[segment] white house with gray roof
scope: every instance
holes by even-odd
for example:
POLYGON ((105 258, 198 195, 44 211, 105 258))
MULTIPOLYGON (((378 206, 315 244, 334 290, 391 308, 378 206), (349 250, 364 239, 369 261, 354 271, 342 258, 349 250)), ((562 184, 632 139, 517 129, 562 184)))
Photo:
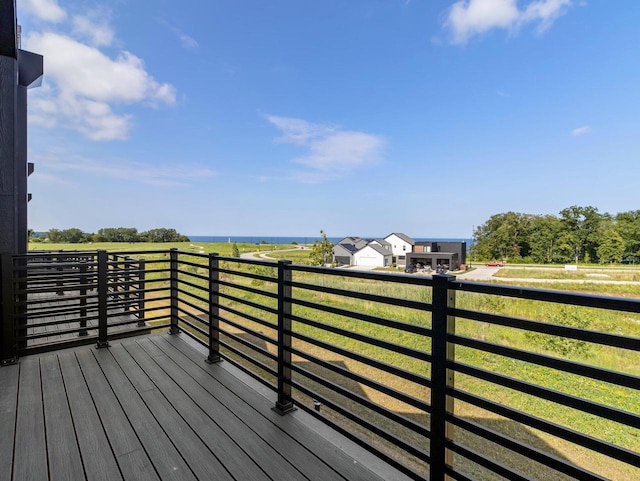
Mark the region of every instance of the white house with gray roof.
POLYGON ((353 265, 359 266, 378 267, 386 267, 391 265, 392 259, 391 251, 371 241, 369 244, 358 250, 353 255, 353 265))
POLYGON ((416 241, 402 233, 391 233, 383 239, 391 245, 392 257, 392 261, 398 265, 406 265, 406 255, 412 252, 416 241))
POLYGON ((372 239, 366 239, 358 237, 346 237, 333 246, 334 262, 338 265, 352 265, 382 267, 389 266, 395 262, 401 265, 405 265, 406 253, 411 253, 415 241, 406 235, 399 233, 393 233, 383 239, 382 238, 372 239))

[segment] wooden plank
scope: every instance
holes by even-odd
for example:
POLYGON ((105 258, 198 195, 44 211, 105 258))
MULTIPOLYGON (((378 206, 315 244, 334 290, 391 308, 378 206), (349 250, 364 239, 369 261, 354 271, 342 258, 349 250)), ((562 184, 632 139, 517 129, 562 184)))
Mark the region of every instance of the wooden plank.
POLYGON ((213 379, 196 364, 174 348, 165 343, 158 345, 149 339, 138 341, 151 354, 155 354, 153 359, 157 361, 167 358, 161 365, 164 370, 204 412, 208 413, 225 432, 237 442, 262 468, 265 472, 275 479, 298 479, 302 476, 312 479, 333 480, 337 481, 344 479, 327 465, 310 454, 308 450, 282 431, 274 428, 273 424, 213 379), (166 354, 161 357, 158 353, 166 354))
MULTIPOLYGON (((222 460, 227 470, 237 479, 268 480, 269 478, 262 470, 262 459, 257 465, 236 443, 236 438, 225 433, 216 422, 219 413, 215 411, 203 412, 149 357, 147 353, 134 343, 127 343, 125 347, 130 354, 154 383, 159 391, 166 397, 166 406, 179 406, 179 416, 185 420, 194 436, 199 436, 198 441, 208 452, 211 458, 222 460)), ((127 372, 134 370, 133 366, 126 365, 127 372)), ((179 417, 175 411, 167 416, 179 417)), ((228 416, 228 412, 222 414, 228 416)), ((120 361, 120 356, 116 356, 120 361)))
POLYGON ((19 365, 15 364, 2 367, 0 367, 0 479, 6 480, 11 479, 11 474, 13 462, 14 440, 17 410, 19 370, 19 365))
MULTIPOLYGON (((99 364, 109 384, 127 416, 130 423, 155 469, 162 480, 196 480, 189 467, 140 396, 113 357, 110 350, 119 348, 115 343, 111 348, 94 350, 92 353, 99 364)), ((142 391, 154 391, 153 383, 141 381, 139 384, 142 391)), ((151 393, 157 396, 157 392, 151 393)))
POLYGON ((176 336, 157 336, 152 338, 153 342, 162 348, 163 342, 176 348, 184 355, 196 364, 201 371, 205 373, 206 377, 190 368, 189 373, 210 392, 217 397, 225 404, 234 406, 234 411, 240 412, 238 407, 243 403, 252 410, 256 411, 305 448, 307 452, 306 457, 295 458, 295 463, 309 463, 316 462, 315 458, 320 460, 345 479, 367 481, 381 480, 383 479, 343 452, 335 445, 302 423, 295 415, 281 416, 272 410, 273 404, 257 392, 242 382, 220 366, 205 364, 201 359, 202 354, 198 353, 190 344, 176 336), (232 392, 233 396, 229 398, 222 398, 224 391, 232 392), (214 381, 212 385, 210 379, 214 381))
POLYGON ((115 456, 109 443, 103 426, 75 356, 73 352, 59 353, 60 366, 74 423, 76 427, 76 435, 84 466, 87 481, 107 481, 123 479, 118 467, 115 456))
POLYGON ((91 351, 87 349, 77 351, 76 356, 92 398, 124 479, 133 481, 141 479, 150 480, 160 480, 136 433, 91 351))
POLYGON ((64 479, 84 479, 84 473, 66 393, 58 360, 56 355, 40 357, 41 379, 45 423, 47 442, 48 460, 51 480, 64 479))
POLYGON ((25 358, 20 361, 20 373, 14 461, 14 480, 43 480, 48 479, 47 457, 42 404, 39 358, 25 358))

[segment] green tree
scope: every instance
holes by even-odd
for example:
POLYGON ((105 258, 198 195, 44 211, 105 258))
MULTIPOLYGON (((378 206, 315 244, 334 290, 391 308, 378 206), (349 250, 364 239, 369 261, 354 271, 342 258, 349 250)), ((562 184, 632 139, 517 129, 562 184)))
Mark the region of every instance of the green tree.
POLYGON ((621 235, 615 229, 609 229, 604 232, 600 243, 597 249, 598 256, 601 263, 609 262, 609 263, 622 261, 625 251, 625 243, 621 235))
POLYGON ((489 220, 477 228, 474 234, 476 240, 474 250, 474 254, 481 258, 488 259, 508 259, 511 257, 524 257, 528 255, 530 250, 529 239, 529 234, 533 217, 532 215, 513 212, 492 215, 489 220))
POLYGON ((55 243, 59 242, 63 242, 62 238, 62 234, 60 230, 58 229, 52 228, 54 229, 50 229, 47 233, 47 237, 50 242, 54 242, 55 243))
POLYGON ((62 242, 73 243, 77 243, 85 241, 85 236, 81 229, 77 228, 68 228, 70 229, 65 229, 60 232, 62 240, 62 242))
POLYGON ((324 266, 332 260, 333 254, 333 245, 327 238, 325 233, 322 229, 320 232, 322 239, 314 241, 309 258, 310 264, 313 265, 324 266))
POLYGON ((601 232, 601 224, 608 217, 608 213, 603 215, 599 213, 597 208, 590 206, 583 207, 579 206, 572 206, 562 210, 559 215, 563 225, 563 230, 571 234, 574 241, 574 258, 579 259, 588 259, 592 261, 597 261, 597 248, 601 232))
POLYGON ((543 216, 536 216, 532 218, 530 228, 530 233, 528 241, 530 249, 529 255, 534 262, 539 263, 551 263, 557 261, 558 236, 561 230, 560 220, 556 217, 552 215, 545 215, 543 216))
POLYGON ((236 242, 234 242, 232 246, 232 256, 238 258, 240 257, 240 252, 236 242))
POLYGON ((615 223, 616 229, 623 239, 625 247, 623 257, 637 258, 640 257, 640 210, 618 213, 615 217, 615 223))

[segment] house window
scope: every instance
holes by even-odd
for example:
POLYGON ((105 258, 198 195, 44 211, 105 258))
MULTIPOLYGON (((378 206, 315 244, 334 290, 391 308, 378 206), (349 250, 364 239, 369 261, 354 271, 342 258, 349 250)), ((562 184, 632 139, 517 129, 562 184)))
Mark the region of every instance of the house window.
POLYGON ((406 245, 403 245, 402 248, 403 251, 406 251, 406 245))

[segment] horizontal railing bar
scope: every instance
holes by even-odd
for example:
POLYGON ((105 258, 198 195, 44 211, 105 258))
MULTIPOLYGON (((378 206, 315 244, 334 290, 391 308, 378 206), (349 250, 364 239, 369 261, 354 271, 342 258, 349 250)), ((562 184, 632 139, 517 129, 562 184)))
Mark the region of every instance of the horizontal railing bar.
POLYGON ((514 359, 565 372, 638 390, 640 390, 640 377, 574 362, 554 357, 521 350, 509 347, 458 335, 450 335, 449 339, 454 343, 458 345, 514 359))
MULTIPOLYGON (((220 291, 217 295, 222 298, 237 302, 240 304, 270 313, 270 314, 277 315, 277 309, 268 306, 243 299, 220 291)), ((222 304, 221 308, 226 308, 222 304)))
POLYGON ((424 475, 416 472, 406 465, 395 459, 384 452, 376 448, 367 440, 361 438, 353 434, 353 432, 327 417, 322 415, 304 404, 297 403, 296 406, 323 423, 332 429, 373 454, 406 476, 415 481, 425 481, 424 475))
MULTIPOLYGON (((257 331, 250 329, 240 324, 230 320, 222 316, 214 316, 219 320, 231 326, 244 331, 249 334, 259 338, 260 339, 269 344, 275 346, 277 345, 277 340, 257 331)), ((228 331, 221 328, 214 329, 217 331, 223 333, 228 334, 228 331)))
POLYGON ((223 359, 233 365, 233 366, 260 383, 274 392, 277 388, 266 379, 258 375, 246 367, 232 358, 227 354, 223 352, 219 353, 223 359))
POLYGON ((461 373, 506 387, 550 401, 554 402, 613 421, 633 427, 637 429, 640 428, 640 416, 608 406, 550 389, 544 388, 537 385, 471 366, 455 361, 450 361, 448 364, 451 369, 461 373))
MULTIPOLYGON (((273 277, 258 274, 250 272, 246 272, 238 271, 219 267, 213 270, 218 272, 245 278, 249 278, 266 282, 277 283, 278 279, 273 277)), ((275 272, 277 268, 277 265, 272 266, 275 272)))
MULTIPOLYGON (((312 398, 321 402, 325 406, 361 426, 419 459, 428 463, 430 460, 429 454, 415 446, 409 444, 388 431, 360 417, 350 410, 323 396, 317 392, 297 382, 293 382, 292 387, 312 398)), ((323 415, 320 419, 326 419, 323 415)))
MULTIPOLYGON (((486 456, 460 444, 451 441, 448 446, 452 451, 466 458, 484 468, 510 481, 531 481, 531 478, 524 477, 521 473, 515 471, 501 463, 492 460, 486 456)), ((456 479, 468 480, 465 476, 449 467, 448 470, 445 466, 445 470, 456 479)))
MULTIPOLYGON (((208 298, 201 297, 201 296, 195 293, 190 292, 179 287, 178 286, 177 291, 179 294, 183 294, 193 299, 198 300, 206 304, 207 306, 209 303, 208 298)), ((178 299, 182 300, 179 296, 178 299)), ((202 289, 206 291, 207 293, 206 289, 202 289)))
POLYGON ((554 290, 548 290, 533 288, 526 288, 515 286, 497 285, 472 282, 453 281, 448 284, 451 289, 462 291, 516 298, 541 301, 564 304, 636 313, 640 312, 640 300, 626 298, 588 294, 571 293, 554 290))
POLYGON ((199 311, 200 313, 204 314, 208 314, 208 309, 204 307, 200 306, 185 299, 181 298, 178 298, 179 302, 185 304, 190 307, 199 311))
MULTIPOLYGON (((287 299, 294 304, 349 318, 356 319, 387 327, 395 328, 404 332, 409 332, 427 337, 431 337, 431 329, 422 326, 384 318, 377 316, 370 315, 356 311, 349 310, 295 298, 287 299)), ((429 316, 429 322, 431 321, 429 316)))
POLYGON ((568 428, 489 400, 459 389, 450 389, 449 393, 452 397, 480 408, 528 426, 589 449, 634 466, 640 467, 640 454, 568 428))
POLYGON ((431 412, 431 406, 427 403, 419 399, 384 385, 376 381, 354 373, 351 371, 336 365, 334 363, 328 362, 301 350, 291 347, 290 352, 344 377, 352 380, 358 383, 363 384, 372 388, 395 399, 427 412, 431 412))
POLYGON ((181 317, 180 319, 180 323, 187 326, 198 333, 199 334, 205 337, 207 336, 207 331, 196 325, 185 317, 181 317))
MULTIPOLYGON (((299 316, 292 315, 288 317, 292 320, 324 331, 328 331, 342 336, 351 339, 371 345, 428 362, 431 362, 432 357, 431 354, 411 348, 361 334, 334 326, 333 325, 320 322, 299 316)), ((372 359, 368 359, 367 362, 373 361, 372 359)))
POLYGON ((275 378, 277 377, 277 371, 266 364, 254 358, 248 354, 238 349, 222 339, 220 339, 219 342, 221 346, 237 355, 242 358, 246 361, 254 365, 275 378))
POLYGON ((317 285, 298 282, 291 282, 286 284, 296 288, 337 295, 345 297, 371 301, 394 306, 405 307, 427 311, 431 311, 433 307, 429 303, 417 301, 413 301, 374 294, 365 293, 337 288, 325 287, 317 285))
POLYGON ((451 315, 461 318, 529 331, 558 336, 614 347, 622 348, 636 351, 640 351, 640 338, 619 335, 549 323, 520 318, 516 318, 504 316, 483 312, 455 308, 451 310, 451 315))
MULTIPOLYGON (((251 315, 243 312, 234 308, 227 306, 220 306, 220 309, 232 314, 236 315, 250 321, 271 329, 276 330, 278 326, 274 323, 271 323, 265 320, 251 315)), ((215 316, 213 317, 229 323, 231 322, 219 316, 215 316)))
POLYGON ((293 363, 288 366, 296 372, 305 377, 357 403, 414 432, 427 438, 430 438, 430 431, 424 426, 420 424, 370 400, 366 397, 350 391, 343 387, 311 372, 311 371, 293 363))
POLYGON ((562 460, 554 455, 526 445, 498 432, 462 418, 453 416, 448 416, 448 421, 454 425, 480 437, 528 458, 536 461, 550 468, 573 477, 582 481, 607 481, 606 479, 575 465, 562 460))
POLYGON ((272 360, 277 361, 277 357, 276 355, 261 347, 256 345, 249 341, 229 332, 225 330, 220 329, 219 332, 224 335, 228 338, 243 345, 251 350, 272 360))
POLYGON ((231 282, 220 280, 218 280, 214 283, 220 286, 224 286, 243 291, 276 299, 278 294, 267 291, 246 286, 235 284, 231 282))

